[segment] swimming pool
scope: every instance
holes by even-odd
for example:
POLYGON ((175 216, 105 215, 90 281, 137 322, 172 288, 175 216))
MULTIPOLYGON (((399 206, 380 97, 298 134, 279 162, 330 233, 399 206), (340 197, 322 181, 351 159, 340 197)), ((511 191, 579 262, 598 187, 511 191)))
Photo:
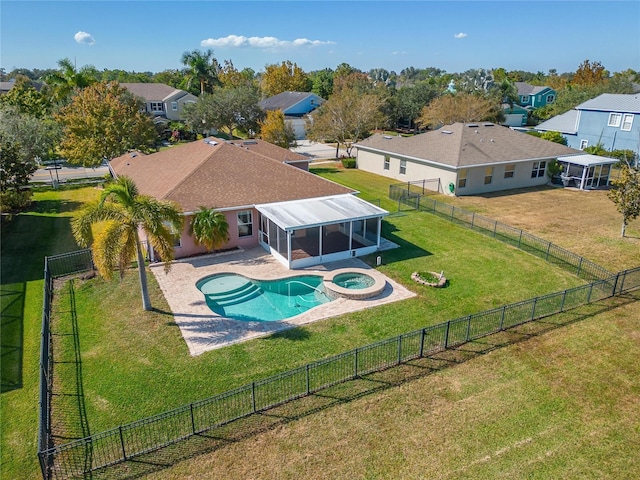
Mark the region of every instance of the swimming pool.
POLYGON ((208 307, 215 313, 225 317, 248 321, 257 321, 266 322, 283 320, 301 314, 315 307, 333 301, 326 293, 324 286, 324 277, 320 275, 304 275, 266 281, 252 279, 236 273, 222 273, 206 277, 196 282, 196 287, 203 293, 208 307))

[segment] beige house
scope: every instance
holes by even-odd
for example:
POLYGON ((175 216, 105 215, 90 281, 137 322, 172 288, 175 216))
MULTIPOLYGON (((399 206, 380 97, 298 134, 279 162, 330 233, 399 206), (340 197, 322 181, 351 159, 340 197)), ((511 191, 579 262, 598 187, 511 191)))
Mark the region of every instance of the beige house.
POLYGON ((156 83, 120 83, 121 86, 125 88, 134 95, 140 98, 144 101, 146 108, 146 112, 153 116, 155 123, 165 123, 182 120, 182 113, 185 105, 197 102, 198 98, 192 94, 182 90, 164 84, 156 83))
POLYGON ((544 185, 550 181, 547 171, 549 162, 560 157, 566 158, 584 153, 574 149, 491 123, 482 122, 465 124, 457 123, 411 137, 392 136, 376 134, 355 145, 357 153, 357 168, 391 178, 401 182, 424 181, 426 188, 451 195, 474 195, 516 188, 544 185))
POLYGON ((184 230, 176 233, 175 256, 181 258, 205 253, 204 247, 196 245, 189 232, 190 218, 201 207, 214 208, 225 214, 229 228, 229 240, 221 249, 248 248, 261 245, 288 268, 298 268, 373 253, 380 247, 381 220, 388 212, 355 196, 355 191, 307 172, 309 158, 260 140, 226 141, 211 137, 204 140, 176 146, 150 155, 132 152, 111 160, 110 168, 114 176, 127 176, 133 179, 142 193, 159 199, 174 201, 180 206, 186 218, 184 230))

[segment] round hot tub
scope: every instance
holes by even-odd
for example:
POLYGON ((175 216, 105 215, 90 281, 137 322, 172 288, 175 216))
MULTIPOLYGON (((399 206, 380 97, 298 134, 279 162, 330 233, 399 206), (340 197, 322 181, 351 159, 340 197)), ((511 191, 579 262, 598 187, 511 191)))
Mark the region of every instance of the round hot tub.
POLYGON ((326 291, 335 296, 353 299, 363 299, 373 297, 379 295, 384 289, 386 285, 386 281, 379 273, 374 270, 370 270, 354 268, 346 268, 332 271, 325 273, 324 278, 324 286, 326 291))

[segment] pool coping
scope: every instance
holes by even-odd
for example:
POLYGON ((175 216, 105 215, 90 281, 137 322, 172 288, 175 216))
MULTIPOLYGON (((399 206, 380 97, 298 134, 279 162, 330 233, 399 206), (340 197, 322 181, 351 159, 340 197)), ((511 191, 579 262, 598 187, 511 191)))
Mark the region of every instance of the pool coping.
POLYGON ((176 325, 179 329, 191 355, 196 356, 211 350, 261 337, 320 320, 414 297, 415 293, 384 275, 357 258, 352 258, 302 269, 288 270, 272 256, 260 247, 215 255, 206 255, 174 261, 169 272, 165 274, 163 264, 157 263, 150 266, 151 271, 156 279, 168 303, 176 325), (197 281, 209 275, 225 272, 230 272, 261 280, 310 274, 326 275, 342 269, 361 269, 369 275, 380 275, 385 281, 383 290, 376 296, 358 300, 342 297, 316 307, 299 315, 284 320, 268 322, 236 320, 218 315, 211 311, 207 305, 204 296, 196 286, 197 281))

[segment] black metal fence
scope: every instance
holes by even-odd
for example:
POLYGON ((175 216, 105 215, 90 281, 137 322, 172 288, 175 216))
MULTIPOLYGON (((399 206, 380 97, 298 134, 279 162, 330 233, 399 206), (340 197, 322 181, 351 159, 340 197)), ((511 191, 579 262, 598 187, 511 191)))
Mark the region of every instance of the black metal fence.
POLYGON ((39 420, 38 435, 38 447, 40 464, 44 479, 48 477, 52 458, 39 454, 54 447, 52 439, 51 424, 51 404, 53 377, 52 344, 51 323, 51 305, 54 289, 54 279, 59 277, 88 271, 93 269, 93 264, 90 248, 66 254, 45 257, 44 266, 44 292, 42 317, 40 362, 39 420))
POLYGON ((441 202, 427 196, 422 192, 417 191, 415 182, 390 185, 388 194, 392 200, 398 201, 398 205, 404 205, 422 211, 432 213, 444 219, 479 232, 516 247, 564 269, 589 282, 609 278, 615 274, 589 260, 543 239, 521 230, 455 206, 441 202))
POLYGON ((640 266, 582 286, 511 304, 487 311, 462 317, 368 345, 276 375, 212 397, 185 405, 179 408, 62 445, 46 448, 41 444, 39 455, 45 478, 66 479, 90 476, 92 472, 117 464, 288 402, 323 390, 335 385, 445 350, 507 329, 640 288, 640 266))

